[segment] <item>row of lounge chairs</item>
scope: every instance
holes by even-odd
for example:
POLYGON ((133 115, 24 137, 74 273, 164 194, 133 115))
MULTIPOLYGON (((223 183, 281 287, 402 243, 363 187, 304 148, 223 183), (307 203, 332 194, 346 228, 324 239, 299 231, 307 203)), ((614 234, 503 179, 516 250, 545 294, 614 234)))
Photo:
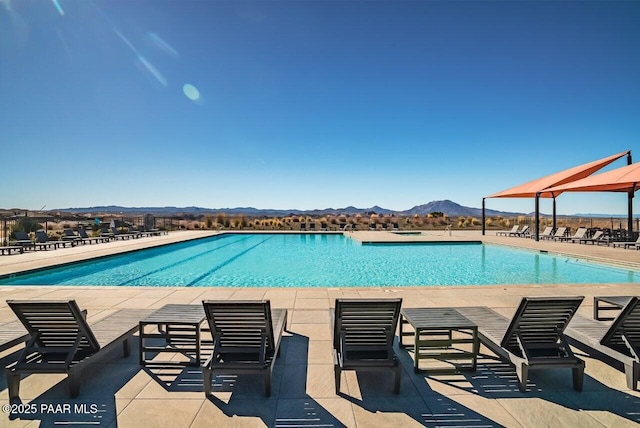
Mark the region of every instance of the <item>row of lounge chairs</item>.
MULTIPOLYGON (((567 227, 559 227, 554 233, 552 227, 549 226, 544 229, 538 237, 542 240, 550 240, 562 242, 567 242, 584 244, 611 245, 615 248, 618 247, 640 249, 640 237, 635 241, 624 241, 620 242, 611 240, 609 237, 605 236, 603 231, 598 230, 591 236, 588 235, 588 229, 583 227, 578 228, 574 235, 567 235, 567 227)), ((529 231, 529 227, 525 224, 519 232, 519 226, 515 225, 510 231, 501 231, 496 233, 497 236, 507 236, 532 237, 529 231)))
POLYGON ((66 228, 61 240, 51 240, 45 231, 41 230, 35 232, 35 238, 33 241, 25 231, 14 231, 15 240, 14 245, 4 246, 0 246, 0 255, 16 253, 24 253, 25 250, 43 250, 56 249, 61 247, 74 246, 81 244, 90 244, 110 241, 116 239, 126 239, 137 238, 145 236, 158 236, 162 232, 156 229, 146 231, 130 226, 128 233, 121 233, 115 227, 108 229, 103 227, 99 236, 89 236, 84 228, 78 228, 77 235, 72 229, 66 228))
MULTIPOLYGON (((571 368, 573 373, 573 385, 576 390, 582 390, 585 363, 572 352, 570 343, 601 353, 623 364, 629 389, 636 390, 640 375, 640 297, 627 297, 619 314, 611 324, 575 315, 584 297, 524 297, 511 320, 486 307, 456 308, 459 313, 477 325, 481 343, 515 366, 521 392, 526 391, 528 371, 555 368, 571 368)), ((24 328, 5 324, 0 330, 6 330, 0 350, 13 346, 23 340, 28 340, 17 361, 5 368, 10 399, 18 398, 21 375, 37 373, 63 373, 67 375, 71 397, 78 395, 84 366, 105 354, 107 350, 122 344, 125 356, 130 352, 129 338, 138 326, 138 321, 149 315, 150 310, 121 310, 91 325, 86 321, 87 312, 80 309, 74 300, 64 301, 7 301, 24 328)), ((210 395, 214 374, 258 373, 264 377, 266 396, 270 395, 272 373, 287 320, 287 309, 272 309, 267 301, 203 301, 202 305, 213 339, 213 351, 202 367, 205 395, 210 395)), ((391 371, 394 375, 394 393, 400 393, 401 368, 393 347, 403 299, 337 299, 332 317, 335 379, 336 393, 340 394, 340 379, 342 370, 359 370, 391 371)))

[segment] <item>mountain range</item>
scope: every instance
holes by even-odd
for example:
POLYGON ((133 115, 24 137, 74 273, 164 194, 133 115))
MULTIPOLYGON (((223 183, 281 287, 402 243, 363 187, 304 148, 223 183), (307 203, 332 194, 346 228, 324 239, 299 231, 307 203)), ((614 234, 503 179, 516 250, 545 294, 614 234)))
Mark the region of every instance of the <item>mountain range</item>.
MULTIPOLYGON (((254 217, 267 216, 271 217, 276 216, 301 215, 317 216, 346 214, 350 215, 361 214, 367 214, 412 216, 416 214, 423 216, 435 212, 440 212, 451 217, 464 216, 481 217, 482 209, 466 207, 449 200, 433 201, 426 204, 418 205, 403 211, 390 210, 376 205, 369 208, 359 208, 352 206, 337 209, 331 208, 308 210, 300 210, 260 209, 252 207, 223 208, 183 207, 136 207, 110 206, 98 206, 82 208, 67 208, 52 210, 61 212, 76 213, 111 213, 144 214, 148 213, 160 216, 165 215, 182 214, 203 215, 221 213, 232 215, 244 215, 254 217)), ((486 216, 512 216, 525 215, 524 213, 506 212, 487 209, 486 216)))

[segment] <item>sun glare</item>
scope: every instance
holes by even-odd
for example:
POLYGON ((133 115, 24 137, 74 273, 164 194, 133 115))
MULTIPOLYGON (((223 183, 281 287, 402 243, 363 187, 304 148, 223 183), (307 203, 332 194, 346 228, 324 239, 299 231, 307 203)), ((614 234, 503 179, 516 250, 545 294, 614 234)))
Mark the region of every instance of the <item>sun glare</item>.
POLYGON ((198 101, 200 98, 200 93, 196 87, 190 84, 185 84, 183 87, 183 91, 186 97, 193 101, 198 101))

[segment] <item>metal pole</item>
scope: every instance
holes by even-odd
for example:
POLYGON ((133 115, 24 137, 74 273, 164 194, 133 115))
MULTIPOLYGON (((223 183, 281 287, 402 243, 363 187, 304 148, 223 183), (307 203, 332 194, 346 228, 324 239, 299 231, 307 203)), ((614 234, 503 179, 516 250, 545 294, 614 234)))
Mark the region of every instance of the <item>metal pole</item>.
POLYGON ((636 183, 634 183, 633 189, 629 191, 628 196, 628 235, 628 241, 635 241, 635 239, 633 231, 633 202, 634 194, 636 183))
POLYGON ((556 198, 554 194, 553 197, 553 229, 555 234, 557 220, 556 205, 556 198))
POLYGON ((483 198, 482 201, 482 234, 484 237, 485 233, 485 198, 483 198))
POLYGON ((539 242, 539 233, 540 235, 539 226, 540 222, 539 221, 539 204, 540 192, 537 192, 535 198, 535 240, 539 242))

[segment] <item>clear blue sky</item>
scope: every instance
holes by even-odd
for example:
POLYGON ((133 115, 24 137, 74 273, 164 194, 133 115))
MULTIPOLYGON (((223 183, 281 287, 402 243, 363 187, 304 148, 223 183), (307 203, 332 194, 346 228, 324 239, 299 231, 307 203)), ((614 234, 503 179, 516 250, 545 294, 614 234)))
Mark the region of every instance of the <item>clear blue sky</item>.
MULTIPOLYGON (((376 205, 400 211, 433 200, 447 199, 478 208, 483 196, 579 164, 631 149, 640 162, 640 1, 346 1, 50 0, 0 0, 0 207, 37 209, 46 204, 48 209, 99 205, 294 208, 302 209, 376 205)), ((571 194, 558 198, 558 212, 626 213, 626 196, 615 194, 571 194)), ((487 208, 532 212, 532 199, 487 200, 487 208)), ((541 210, 550 212, 550 203, 544 202, 541 210)))

